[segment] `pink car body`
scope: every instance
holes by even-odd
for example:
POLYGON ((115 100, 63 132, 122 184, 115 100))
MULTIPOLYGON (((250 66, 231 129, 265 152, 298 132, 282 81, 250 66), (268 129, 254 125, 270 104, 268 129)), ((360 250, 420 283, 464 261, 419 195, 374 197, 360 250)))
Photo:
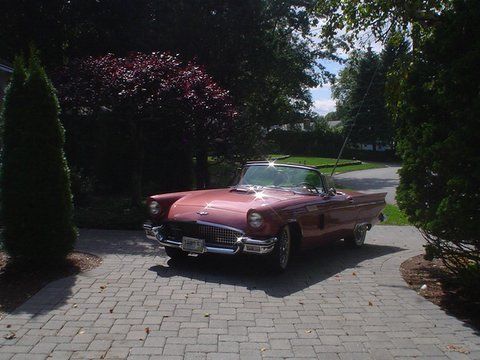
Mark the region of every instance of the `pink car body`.
MULTIPOLYGON (((322 181, 313 191, 310 186, 298 189, 246 186, 207 190, 202 190, 172 193, 151 196, 148 200, 149 207, 159 211, 151 215, 151 221, 144 226, 148 238, 158 241, 161 246, 181 249, 188 252, 232 254, 244 253, 267 254, 273 252, 282 229, 288 226, 291 236, 294 250, 308 249, 331 241, 355 237, 355 233, 359 228, 364 233, 382 219, 386 193, 368 194, 351 191, 338 191, 328 188, 328 179, 312 167, 294 165, 274 165, 280 169, 287 167, 314 171, 322 181), (187 246, 189 239, 199 239, 203 242, 196 248, 187 246), (261 223, 252 220, 252 212, 255 219, 261 219, 261 223)), ((264 162, 252 162, 245 166, 269 166, 264 162)))

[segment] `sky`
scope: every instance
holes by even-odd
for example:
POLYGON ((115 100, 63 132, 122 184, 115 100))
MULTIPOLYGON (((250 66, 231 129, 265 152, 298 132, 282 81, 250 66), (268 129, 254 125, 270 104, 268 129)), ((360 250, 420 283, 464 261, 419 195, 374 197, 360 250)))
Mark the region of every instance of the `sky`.
MULTIPOLYGON (((313 102, 313 110, 319 114, 324 115, 331 111, 335 111, 335 102, 332 98, 330 84, 325 84, 322 86, 310 89, 313 102)), ((365 49, 367 43, 374 51, 379 52, 382 50, 382 44, 373 40, 368 33, 358 35, 364 40, 359 40, 356 47, 360 49, 365 49)), ((335 75, 337 75, 341 69, 343 69, 345 65, 331 60, 320 60, 321 65, 325 66, 326 70, 335 75)), ((347 59, 348 55, 340 51, 337 55, 347 59)))
MULTIPOLYGON (((313 108, 318 114, 323 115, 327 114, 328 112, 335 111, 335 102, 331 95, 331 84, 327 83, 322 85, 315 88, 310 89, 312 97, 313 103, 313 108)), ((335 61, 327 60, 323 60, 319 62, 324 66, 325 66, 326 70, 336 75, 344 66, 335 61)))

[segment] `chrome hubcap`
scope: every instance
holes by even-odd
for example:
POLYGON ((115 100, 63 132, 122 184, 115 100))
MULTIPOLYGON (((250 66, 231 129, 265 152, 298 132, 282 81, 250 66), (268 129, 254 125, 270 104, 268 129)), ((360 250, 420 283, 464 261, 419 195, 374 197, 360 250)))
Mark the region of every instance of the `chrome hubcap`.
POLYGON ((289 234, 287 229, 284 229, 281 236, 279 246, 279 258, 280 266, 285 269, 288 263, 290 251, 290 239, 289 234))
POLYGON ((365 241, 367 228, 364 225, 360 225, 355 228, 355 233, 354 231, 355 239, 355 243, 358 247, 359 246, 363 245, 364 241, 365 241))

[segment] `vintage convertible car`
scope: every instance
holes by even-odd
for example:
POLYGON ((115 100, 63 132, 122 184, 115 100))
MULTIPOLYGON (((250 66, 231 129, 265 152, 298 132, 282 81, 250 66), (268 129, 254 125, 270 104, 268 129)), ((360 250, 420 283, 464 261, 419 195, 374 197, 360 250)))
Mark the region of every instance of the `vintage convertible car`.
POLYGON ((343 239, 353 247, 359 247, 364 243, 367 231, 375 224, 383 219, 382 211, 385 205, 385 193, 367 194, 350 191, 336 191, 330 179, 314 168, 306 166, 283 164, 264 161, 248 162, 243 168, 235 185, 229 188, 171 193, 151 196, 148 201, 151 220, 144 225, 147 237, 157 241, 171 258, 185 257, 190 253, 212 253, 233 255, 243 253, 265 255, 274 270, 282 271, 286 269, 293 252, 314 247, 330 241, 343 239))

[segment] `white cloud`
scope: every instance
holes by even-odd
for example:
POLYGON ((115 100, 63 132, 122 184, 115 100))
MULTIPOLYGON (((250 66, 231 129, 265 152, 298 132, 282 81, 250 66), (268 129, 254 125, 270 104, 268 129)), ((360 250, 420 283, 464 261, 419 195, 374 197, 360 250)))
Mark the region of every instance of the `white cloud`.
POLYGON ((328 112, 335 111, 336 107, 335 102, 335 100, 331 99, 318 99, 313 102, 313 110, 318 113, 318 114, 323 115, 327 114, 328 112))
POLYGON ((330 83, 326 83, 322 85, 318 85, 317 87, 311 88, 309 89, 312 91, 318 91, 322 89, 329 89, 331 88, 331 84, 330 83))

